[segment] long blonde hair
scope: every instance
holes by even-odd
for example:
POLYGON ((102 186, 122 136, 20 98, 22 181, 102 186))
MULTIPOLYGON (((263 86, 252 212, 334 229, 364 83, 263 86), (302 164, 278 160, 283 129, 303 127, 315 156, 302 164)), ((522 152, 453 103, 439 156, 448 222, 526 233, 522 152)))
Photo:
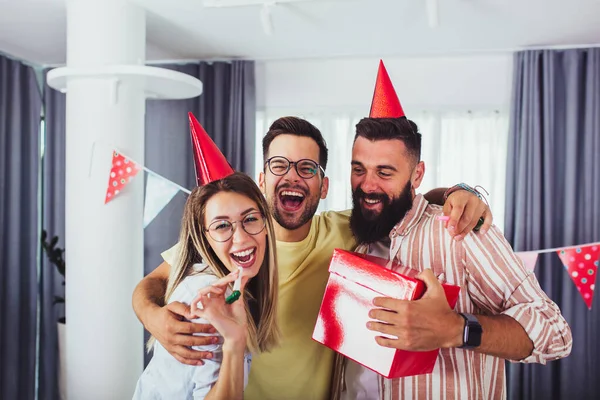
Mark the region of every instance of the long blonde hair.
POLYGON ((246 313, 248 317, 247 324, 249 330, 247 345, 251 352, 267 352, 279 343, 279 331, 277 321, 278 276, 277 271, 275 237, 272 219, 265 199, 254 181, 245 174, 237 172, 229 176, 194 189, 187 200, 183 214, 180 238, 180 251, 176 265, 171 266, 171 270, 165 294, 165 305, 175 290, 184 278, 194 273, 193 264, 202 262, 206 263, 215 275, 220 278, 230 273, 210 246, 204 230, 205 210, 208 200, 219 192, 231 192, 243 195, 256 203, 259 211, 265 218, 267 233, 267 247, 262 265, 257 275, 248 282, 244 293, 246 313), (249 301, 256 301, 257 307, 253 314, 249 306, 249 301))

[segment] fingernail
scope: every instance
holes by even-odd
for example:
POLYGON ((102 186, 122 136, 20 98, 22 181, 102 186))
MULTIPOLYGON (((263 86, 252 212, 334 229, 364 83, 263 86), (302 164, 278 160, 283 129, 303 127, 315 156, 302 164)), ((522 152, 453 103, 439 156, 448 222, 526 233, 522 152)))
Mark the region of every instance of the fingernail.
POLYGON ((484 228, 479 231, 481 234, 486 234, 487 233, 487 229, 484 228))
POLYGON ((210 354, 207 354, 205 358, 208 359, 212 359, 213 357, 212 353, 208 353, 210 354))
POLYGON ((371 329, 372 327, 372 323, 370 322, 369 321, 366 325, 368 329, 371 329))
POLYGON ((214 337, 212 340, 212 343, 218 343, 219 340, 218 337, 214 337))
POLYGON ((450 225, 448 228, 449 231, 453 231, 455 230, 455 226, 454 225, 450 225))
POLYGON ((204 362, 203 361, 199 361, 197 365, 200 366, 204 365, 204 362))

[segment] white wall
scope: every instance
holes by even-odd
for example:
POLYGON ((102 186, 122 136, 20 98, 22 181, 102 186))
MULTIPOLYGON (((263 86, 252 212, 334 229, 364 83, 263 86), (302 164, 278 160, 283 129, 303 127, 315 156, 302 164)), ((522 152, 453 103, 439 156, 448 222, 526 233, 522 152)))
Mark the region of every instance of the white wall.
MULTIPOLYGON (((384 62, 407 115, 420 109, 458 109, 508 109, 512 79, 512 54, 505 53, 457 56, 410 58, 385 58, 384 62)), ((375 58, 355 59, 326 59, 256 62, 257 103, 259 111, 279 109, 300 112, 307 110, 339 108, 362 110, 367 115, 373 91, 379 59, 375 58)))

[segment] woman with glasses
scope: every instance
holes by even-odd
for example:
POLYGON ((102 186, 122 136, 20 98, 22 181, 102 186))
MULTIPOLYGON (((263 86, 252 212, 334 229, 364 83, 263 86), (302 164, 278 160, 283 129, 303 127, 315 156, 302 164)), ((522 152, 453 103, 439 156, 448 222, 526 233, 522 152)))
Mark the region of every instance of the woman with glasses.
POLYGON ((186 202, 180 236, 180 250, 178 259, 171 269, 165 296, 165 303, 176 301, 191 305, 191 322, 210 323, 216 330, 213 345, 193 349, 212 352, 212 357, 199 366, 191 366, 179 362, 152 338, 148 345, 154 349, 154 355, 138 382, 134 399, 241 399, 248 376, 252 353, 268 351, 277 345, 279 332, 276 321, 277 288, 278 283, 273 225, 265 199, 252 179, 244 174, 236 172, 230 175, 194 189, 186 202), (241 273, 241 299, 229 304, 230 295, 229 284, 238 278, 241 273))

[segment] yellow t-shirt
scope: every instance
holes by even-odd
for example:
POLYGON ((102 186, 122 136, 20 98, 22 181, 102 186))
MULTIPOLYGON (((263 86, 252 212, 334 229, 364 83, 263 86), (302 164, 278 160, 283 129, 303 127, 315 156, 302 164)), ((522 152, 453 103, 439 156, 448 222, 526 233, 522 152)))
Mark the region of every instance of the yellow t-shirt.
POLYGON ((325 212, 320 215, 314 216, 308 236, 300 242, 277 242, 277 254, 279 278, 278 320, 282 335, 281 345, 270 352, 254 355, 250 372, 249 382, 244 392, 244 398, 250 400, 320 400, 329 398, 334 352, 311 338, 329 275, 328 268, 331 257, 335 248, 350 250, 354 248, 356 244, 349 226, 349 213, 325 212))
MULTIPOLYGON (((278 320, 282 338, 280 346, 267 353, 253 355, 248 386, 244 392, 244 398, 250 400, 323 400, 329 398, 334 352, 311 338, 329 275, 328 267, 334 248, 349 250, 355 249, 356 243, 349 226, 349 211, 341 212, 327 212, 314 216, 308 236, 300 242, 277 242, 277 254, 279 278, 278 320)), ((163 253, 163 257, 168 264, 176 254, 173 248, 163 253)))

